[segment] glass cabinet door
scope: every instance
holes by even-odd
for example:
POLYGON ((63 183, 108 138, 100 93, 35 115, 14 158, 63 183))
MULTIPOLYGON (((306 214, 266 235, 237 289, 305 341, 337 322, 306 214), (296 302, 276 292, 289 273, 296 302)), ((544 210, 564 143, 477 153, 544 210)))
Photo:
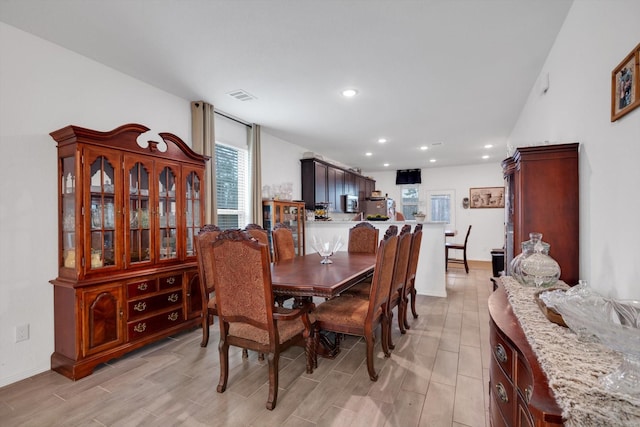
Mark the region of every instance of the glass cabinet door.
POLYGON ((194 243, 195 236, 197 235, 202 225, 201 222, 201 199, 202 195, 201 188, 201 178, 196 171, 188 172, 186 179, 185 212, 186 234, 185 232, 186 244, 186 257, 195 256, 194 243))
POLYGON ((89 244, 85 251, 85 270, 98 270, 121 263, 116 253, 117 249, 117 225, 118 217, 115 210, 120 204, 119 198, 116 191, 119 172, 117 165, 119 164, 119 156, 98 154, 94 155, 88 151, 89 168, 86 168, 87 178, 89 185, 88 201, 85 205, 84 215, 89 227, 89 244))
POLYGON ((132 165, 126 164, 126 175, 125 192, 127 202, 125 214, 125 219, 128 220, 128 236, 127 247, 125 253, 129 253, 127 263, 130 265, 147 262, 151 262, 152 235, 151 230, 152 230, 150 202, 150 182, 151 168, 141 161, 136 161, 132 165))
POLYGON ((178 212, 177 207, 176 190, 177 174, 171 167, 167 166, 160 171, 158 178, 158 209, 159 231, 159 239, 158 243, 159 249, 159 260, 176 259, 178 255, 176 251, 176 243, 178 231, 177 224, 177 216, 178 212))
POLYGON ((66 268, 76 269, 77 261, 76 242, 76 236, 75 232, 76 228, 76 204, 75 200, 76 194, 76 179, 75 156, 62 158, 61 168, 62 166, 61 181, 61 207, 62 211, 61 214, 62 222, 61 229, 62 261, 62 265, 66 268))

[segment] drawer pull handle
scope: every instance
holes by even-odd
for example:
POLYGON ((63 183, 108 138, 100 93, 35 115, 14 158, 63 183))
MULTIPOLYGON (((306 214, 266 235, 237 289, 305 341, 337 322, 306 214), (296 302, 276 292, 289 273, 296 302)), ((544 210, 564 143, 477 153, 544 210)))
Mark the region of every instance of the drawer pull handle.
POLYGON ((176 280, 175 277, 169 277, 171 278, 167 278, 166 282, 168 283, 166 284, 172 285, 174 284, 176 280))
POLYGON ((133 328, 135 332, 141 333, 145 331, 146 329, 146 323, 139 323, 133 328))
POLYGON ((176 321, 178 318, 178 314, 177 312, 173 312, 168 315, 168 320, 172 321, 176 321))
POLYGON ((141 283, 137 285, 138 290, 143 291, 147 290, 148 286, 149 285, 145 282, 146 283, 141 283))
POLYGON ((533 391, 533 387, 530 385, 526 387, 525 392, 525 398, 527 403, 529 403, 531 399, 533 391))
POLYGON ((496 387, 497 394, 500 400, 504 403, 508 403, 509 399, 505 388, 502 383, 497 383, 495 387, 496 387))
POLYGON ((168 301, 171 302, 175 303, 179 299, 179 295, 175 293, 172 294, 168 296, 168 301))
POLYGON ((497 344, 495 347, 495 353, 497 358, 499 362, 503 363, 507 362, 508 358, 507 359, 507 354, 504 348, 501 344, 497 344))
POLYGON ((146 302, 142 301, 143 302, 138 302, 134 307, 134 311, 136 311, 141 312, 146 310, 146 302))

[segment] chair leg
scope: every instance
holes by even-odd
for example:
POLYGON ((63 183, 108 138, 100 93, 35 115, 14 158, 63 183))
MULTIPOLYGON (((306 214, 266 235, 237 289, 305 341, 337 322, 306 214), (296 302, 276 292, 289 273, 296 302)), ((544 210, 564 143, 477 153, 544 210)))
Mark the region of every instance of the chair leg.
POLYGON ((449 260, 448 251, 448 247, 445 247, 445 272, 449 271, 448 270, 448 258, 449 260))
POLYGON ((375 372, 374 365, 374 331, 372 330, 365 334, 366 348, 367 354, 366 352, 367 367, 371 382, 372 381, 377 381, 379 375, 375 372))
POLYGON ((228 358, 229 346, 224 337, 221 337, 221 340, 219 344, 220 370, 220 376, 219 383, 217 387, 217 392, 222 393, 226 390, 227 383, 228 379, 228 358))
POLYGON ((269 375, 269 394, 268 399, 266 403, 266 408, 269 410, 273 410, 276 406, 278 390, 278 376, 279 354, 276 350, 276 353, 271 353, 268 355, 269 375))
POLYGON ((381 344, 385 358, 389 358, 391 355, 389 347, 389 341, 391 326, 386 315, 383 315, 381 322, 381 344))
POLYGON ((468 274, 469 273, 469 269, 467 259, 466 247, 465 250, 463 252, 464 265, 466 273, 468 274))
POLYGON ((414 286, 412 286, 411 289, 411 306, 412 314, 414 318, 418 318, 418 315, 416 309, 416 302, 417 292, 414 286))
POLYGON ((388 334, 388 346, 391 350, 395 349, 395 345, 392 340, 391 326, 393 323, 393 313, 392 309, 388 310, 388 314, 387 318, 388 324, 387 328, 388 334))
POLYGON ((200 343, 201 347, 206 347, 208 343, 209 339, 209 328, 210 322, 212 319, 214 317, 206 313, 202 313, 202 324, 203 336, 201 344, 200 343))
POLYGON ((407 311, 408 299, 404 291, 402 293, 401 304, 399 307, 398 320, 399 326, 402 325, 400 329, 402 334, 406 334, 406 329, 410 329, 407 324, 407 311))
POLYGON ((312 333, 307 337, 305 339, 305 346, 306 366, 306 370, 307 374, 313 374, 314 364, 317 364, 317 360, 315 354, 315 341, 314 334, 312 333))

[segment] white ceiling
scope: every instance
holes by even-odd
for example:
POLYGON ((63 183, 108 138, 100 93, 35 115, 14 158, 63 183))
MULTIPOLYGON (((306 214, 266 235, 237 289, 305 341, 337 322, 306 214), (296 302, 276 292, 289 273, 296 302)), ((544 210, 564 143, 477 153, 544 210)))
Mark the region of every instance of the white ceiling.
POLYGON ((187 100, 206 100, 223 112, 249 122, 261 124, 268 133, 364 171, 393 169, 447 166, 480 163, 486 151, 494 162, 506 157, 506 140, 531 90, 573 0, 388 0, 384 1, 368 0, 178 0, 0 0, 0 20, 77 52, 187 100), (242 102, 227 94, 239 88, 258 98, 242 102), (351 99, 342 98, 339 91, 348 87, 357 89, 360 95, 351 99), (377 142, 379 136, 389 139, 385 145, 377 142), (426 153, 418 148, 423 145, 430 146, 426 153), (486 144, 494 144, 493 150, 482 148, 486 144))

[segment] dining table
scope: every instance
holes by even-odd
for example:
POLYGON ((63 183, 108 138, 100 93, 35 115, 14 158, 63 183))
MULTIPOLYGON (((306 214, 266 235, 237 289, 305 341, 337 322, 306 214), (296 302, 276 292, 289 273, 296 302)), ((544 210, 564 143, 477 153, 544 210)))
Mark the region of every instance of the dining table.
MULTIPOLYGON (((271 271, 272 289, 275 296, 283 296, 294 297, 297 301, 310 300, 314 297, 325 298, 334 298, 347 289, 373 275, 377 255, 365 253, 352 253, 344 251, 337 251, 329 259, 331 263, 321 263, 322 257, 317 253, 312 253, 271 264, 271 271)), ((339 352, 340 335, 322 332, 319 336, 320 345, 317 350, 319 356, 332 359, 336 357, 339 352)))
POLYGON ((352 286, 372 275, 376 261, 376 255, 365 253, 352 253, 345 251, 337 251, 329 259, 331 263, 321 264, 322 258, 316 252, 271 264, 271 272, 272 288, 275 295, 290 296, 297 298, 319 297, 324 298, 333 298, 352 286))

